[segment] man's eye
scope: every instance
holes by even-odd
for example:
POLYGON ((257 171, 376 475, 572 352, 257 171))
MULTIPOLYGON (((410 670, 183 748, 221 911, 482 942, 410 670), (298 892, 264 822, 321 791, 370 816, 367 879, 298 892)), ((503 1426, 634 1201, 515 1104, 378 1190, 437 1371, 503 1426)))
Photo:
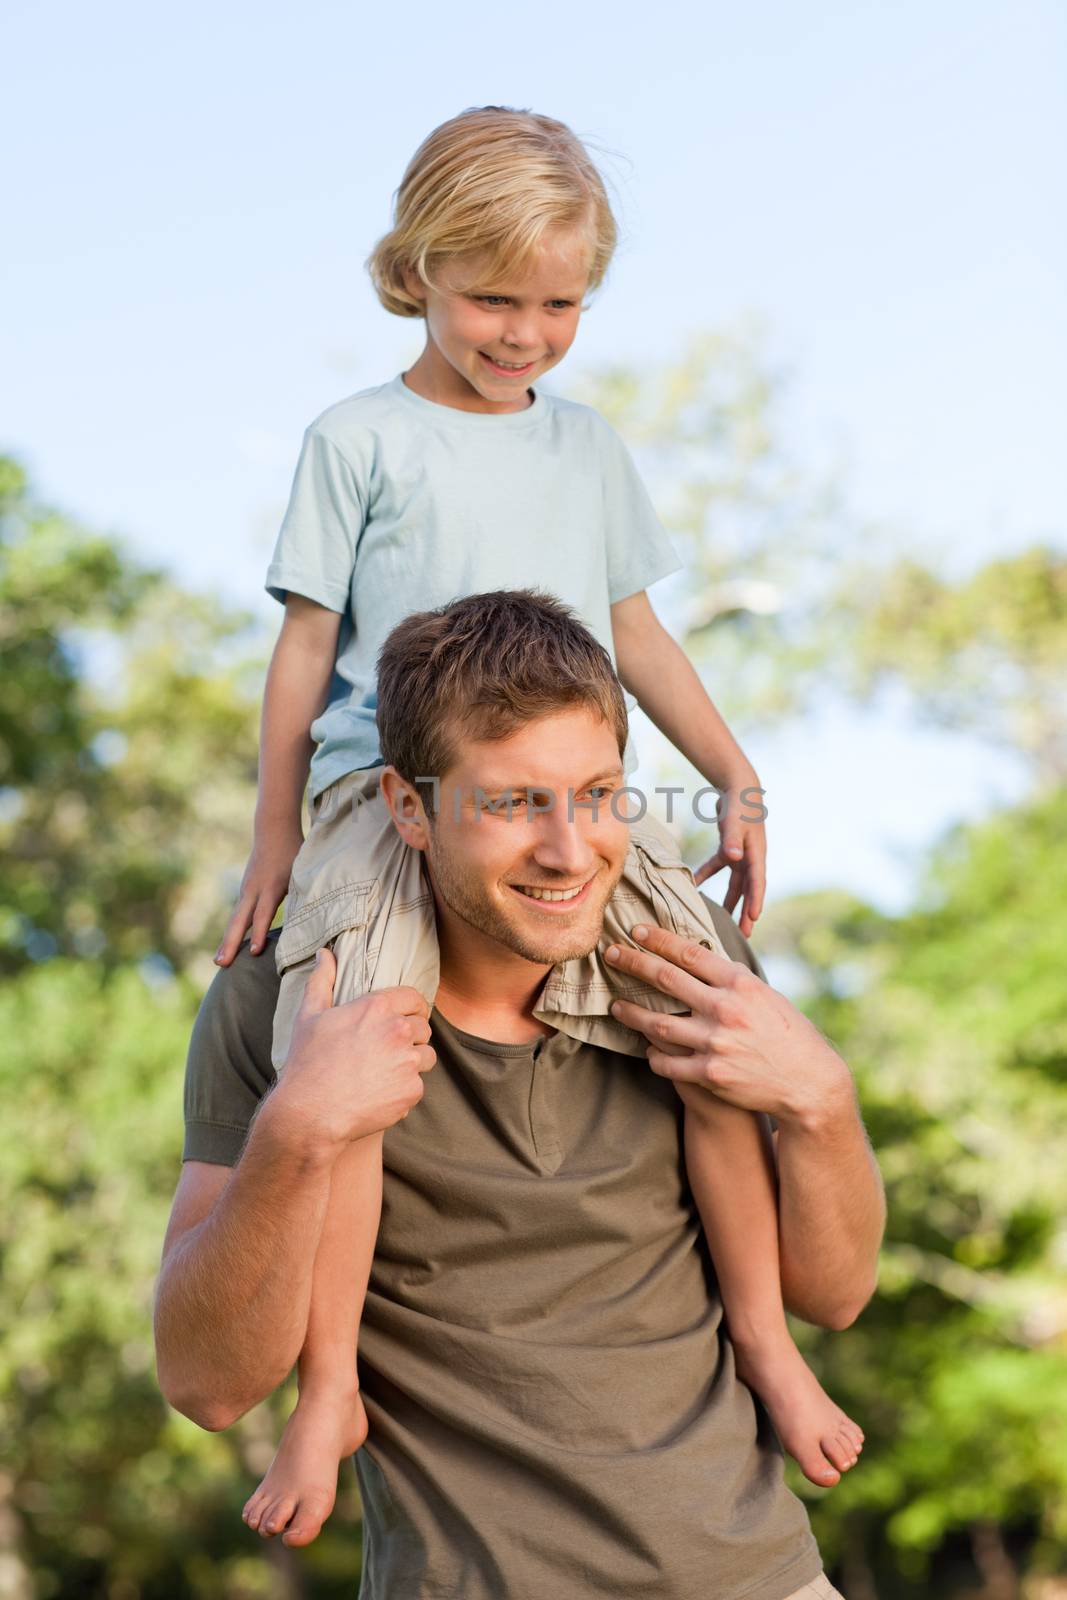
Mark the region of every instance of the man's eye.
POLYGON ((579 800, 578 804, 593 805, 598 805, 610 799, 614 792, 612 785, 598 785, 587 790, 579 800))

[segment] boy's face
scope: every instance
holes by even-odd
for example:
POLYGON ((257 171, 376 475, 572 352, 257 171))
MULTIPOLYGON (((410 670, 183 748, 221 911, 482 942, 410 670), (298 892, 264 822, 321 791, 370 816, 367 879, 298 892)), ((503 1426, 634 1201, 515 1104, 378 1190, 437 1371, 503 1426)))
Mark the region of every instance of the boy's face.
POLYGON ((482 282, 477 258, 456 259, 440 273, 441 288, 430 288, 410 274, 404 275, 410 292, 424 302, 427 333, 426 349, 406 376, 414 389, 432 400, 462 409, 484 412, 511 412, 528 407, 527 387, 560 362, 574 340, 588 283, 589 235, 583 230, 556 230, 545 234, 531 272, 522 277, 509 276, 482 282))

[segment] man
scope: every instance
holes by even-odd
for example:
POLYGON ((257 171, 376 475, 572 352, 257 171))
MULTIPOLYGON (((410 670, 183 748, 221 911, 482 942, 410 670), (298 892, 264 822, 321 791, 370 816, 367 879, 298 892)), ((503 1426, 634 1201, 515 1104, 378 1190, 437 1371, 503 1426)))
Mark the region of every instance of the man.
POLYGON ((408 752, 381 780, 399 835, 422 854, 436 912, 441 978, 432 1013, 415 990, 393 988, 332 1009, 332 955, 323 951, 305 997, 284 1076, 269 1094, 274 967, 246 954, 216 977, 199 1017, 188 1068, 186 1157, 165 1245, 156 1318, 160 1382, 169 1401, 204 1427, 225 1428, 286 1378, 304 1341, 314 1260, 338 1155, 355 1139, 383 1136, 383 1211, 360 1337, 360 1381, 371 1434, 356 1457, 364 1508, 363 1599, 564 1600, 782 1600, 832 1595, 801 1503, 783 1485, 781 1450, 762 1407, 737 1377, 711 1262, 684 1173, 679 1092, 694 1087, 775 1119, 782 1291, 788 1309, 816 1324, 846 1327, 872 1294, 885 1204, 846 1065, 801 1015, 757 977, 758 965, 728 915, 714 912, 730 961, 656 928, 619 947, 618 966, 690 1007, 685 1051, 669 1044, 662 1013, 628 1004, 624 1018, 653 1041, 649 1064, 550 1029, 534 1012, 556 961, 593 948, 627 852, 627 821, 610 797, 621 788, 626 711, 608 656, 562 606, 534 595, 471 597, 403 622, 383 652, 378 693, 383 752, 408 752), (531 661, 500 623, 525 606, 553 648, 531 661), (552 883, 583 886, 573 901, 536 899, 552 883), (415 780, 429 771, 439 777, 433 797, 415 780), (439 757, 418 773, 420 748, 439 757))

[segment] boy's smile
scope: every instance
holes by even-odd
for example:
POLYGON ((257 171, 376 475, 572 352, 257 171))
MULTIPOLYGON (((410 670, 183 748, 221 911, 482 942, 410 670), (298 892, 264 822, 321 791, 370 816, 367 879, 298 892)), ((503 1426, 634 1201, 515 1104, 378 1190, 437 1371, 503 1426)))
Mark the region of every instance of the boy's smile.
POLYGON ((589 235, 585 229, 554 229, 545 233, 532 270, 526 276, 480 282, 478 257, 458 258, 441 270, 439 288, 429 288, 411 273, 405 275, 409 291, 424 302, 427 336, 425 349, 404 378, 410 388, 427 399, 459 409, 486 413, 519 411, 529 407, 528 385, 560 362, 575 338, 588 282, 589 235))

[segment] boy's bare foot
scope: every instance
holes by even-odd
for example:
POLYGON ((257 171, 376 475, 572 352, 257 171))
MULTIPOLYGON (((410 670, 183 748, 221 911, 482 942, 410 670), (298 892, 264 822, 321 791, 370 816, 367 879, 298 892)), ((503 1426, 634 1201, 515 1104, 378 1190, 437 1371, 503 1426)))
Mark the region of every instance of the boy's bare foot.
POLYGON ((243 1509, 243 1521, 264 1538, 281 1534, 286 1546, 304 1546, 314 1541, 335 1504, 339 1462, 361 1446, 368 1433, 368 1422, 358 1388, 340 1397, 335 1391, 301 1392, 268 1472, 243 1509))
POLYGON ((738 1377, 757 1393, 766 1406, 782 1444, 812 1483, 825 1487, 838 1483, 842 1474, 856 1464, 864 1441, 863 1432, 827 1395, 787 1333, 778 1339, 741 1344, 733 1340, 738 1377))

